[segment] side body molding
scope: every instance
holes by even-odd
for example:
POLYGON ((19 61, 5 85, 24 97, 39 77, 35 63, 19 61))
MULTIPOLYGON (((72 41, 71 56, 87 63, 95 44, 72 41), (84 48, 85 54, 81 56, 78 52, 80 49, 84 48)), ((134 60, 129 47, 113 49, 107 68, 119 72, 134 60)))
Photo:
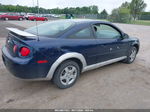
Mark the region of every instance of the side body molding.
POLYGON ((60 56, 52 65, 47 75, 46 79, 48 80, 52 79, 53 76, 56 69, 60 64, 61 63, 66 60, 71 58, 75 58, 80 60, 83 66, 84 69, 87 65, 86 61, 83 55, 79 53, 75 52, 70 52, 72 53, 67 53, 60 56))
POLYGON ((109 60, 102 62, 91 65, 87 66, 84 68, 83 68, 82 72, 88 71, 94 69, 107 65, 112 63, 120 61, 127 58, 127 56, 123 56, 121 57, 109 60))

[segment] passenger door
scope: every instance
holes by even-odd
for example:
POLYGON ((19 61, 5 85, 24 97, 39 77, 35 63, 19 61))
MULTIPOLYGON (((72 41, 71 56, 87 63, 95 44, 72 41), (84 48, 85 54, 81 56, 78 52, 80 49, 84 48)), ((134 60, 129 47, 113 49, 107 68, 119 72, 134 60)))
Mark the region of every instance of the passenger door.
POLYGON ((67 45, 69 44, 71 45, 68 45, 72 47, 70 49, 72 50, 80 53, 83 54, 87 62, 87 65, 89 65, 97 63, 97 57, 98 59, 97 55, 98 57, 97 53, 98 54, 97 50, 98 44, 95 38, 94 37, 92 30, 92 28, 90 27, 85 27, 87 28, 83 28, 79 30, 78 30, 73 33, 71 31, 70 35, 71 33, 70 37, 69 35, 65 42, 68 42, 67 45))
POLYGON ((121 32, 114 27, 108 24, 94 24, 93 27, 94 33, 97 41, 99 45, 98 46, 98 50, 97 48, 98 53, 98 57, 97 62, 101 62, 117 58, 127 55, 126 54, 128 46, 128 43, 122 39, 122 37, 121 32))
POLYGON ((18 20, 19 19, 19 15, 17 14, 13 14, 12 18, 13 16, 13 20, 18 20))
POLYGON ((8 14, 9 16, 7 17, 11 20, 14 20, 14 14, 8 14))

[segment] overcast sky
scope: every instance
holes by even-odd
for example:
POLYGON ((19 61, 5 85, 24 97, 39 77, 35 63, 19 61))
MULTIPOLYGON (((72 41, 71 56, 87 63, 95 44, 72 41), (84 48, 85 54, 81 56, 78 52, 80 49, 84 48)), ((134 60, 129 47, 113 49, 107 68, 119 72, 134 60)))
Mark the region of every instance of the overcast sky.
MULTIPOLYGON (((111 10, 118 7, 124 2, 126 1, 131 2, 131 0, 39 0, 39 6, 45 8, 49 9, 59 7, 59 8, 70 7, 80 7, 84 6, 97 5, 99 7, 99 11, 103 11, 101 10, 106 9, 110 14, 111 12, 111 10)), ((6 4, 17 5, 17 4, 25 6, 35 6, 37 0, 0 0, 1 5, 2 4, 6 4)), ((150 11, 150 0, 144 0, 147 5, 146 11, 150 11)))

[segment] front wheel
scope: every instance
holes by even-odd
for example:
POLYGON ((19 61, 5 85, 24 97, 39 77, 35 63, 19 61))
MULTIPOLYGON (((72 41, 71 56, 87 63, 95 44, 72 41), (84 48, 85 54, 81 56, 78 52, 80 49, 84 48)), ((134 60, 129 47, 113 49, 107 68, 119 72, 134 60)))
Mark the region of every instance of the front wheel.
POLYGON ((22 21, 23 19, 24 18, 19 18, 19 21, 22 21))
POLYGON ((54 84, 58 85, 56 86, 63 89, 68 88, 74 85, 74 84, 78 78, 80 74, 80 69, 79 65, 75 62, 70 60, 63 62, 57 69, 54 74, 53 80, 54 84))
POLYGON ((131 46, 131 48, 126 59, 123 61, 128 64, 129 64, 133 62, 134 62, 135 59, 137 54, 137 48, 133 46, 132 48, 131 46))

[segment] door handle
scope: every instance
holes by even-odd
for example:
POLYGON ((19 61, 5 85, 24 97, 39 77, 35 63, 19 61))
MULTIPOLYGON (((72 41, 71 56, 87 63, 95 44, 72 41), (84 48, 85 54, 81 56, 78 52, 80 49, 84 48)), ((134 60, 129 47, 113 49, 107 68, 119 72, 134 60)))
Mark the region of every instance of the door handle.
POLYGON ((102 47, 106 47, 106 45, 101 45, 102 47))
POLYGON ((110 51, 114 50, 112 49, 114 48, 110 48, 110 51))
POLYGON ((119 45, 118 47, 117 45, 117 49, 120 49, 119 45))

